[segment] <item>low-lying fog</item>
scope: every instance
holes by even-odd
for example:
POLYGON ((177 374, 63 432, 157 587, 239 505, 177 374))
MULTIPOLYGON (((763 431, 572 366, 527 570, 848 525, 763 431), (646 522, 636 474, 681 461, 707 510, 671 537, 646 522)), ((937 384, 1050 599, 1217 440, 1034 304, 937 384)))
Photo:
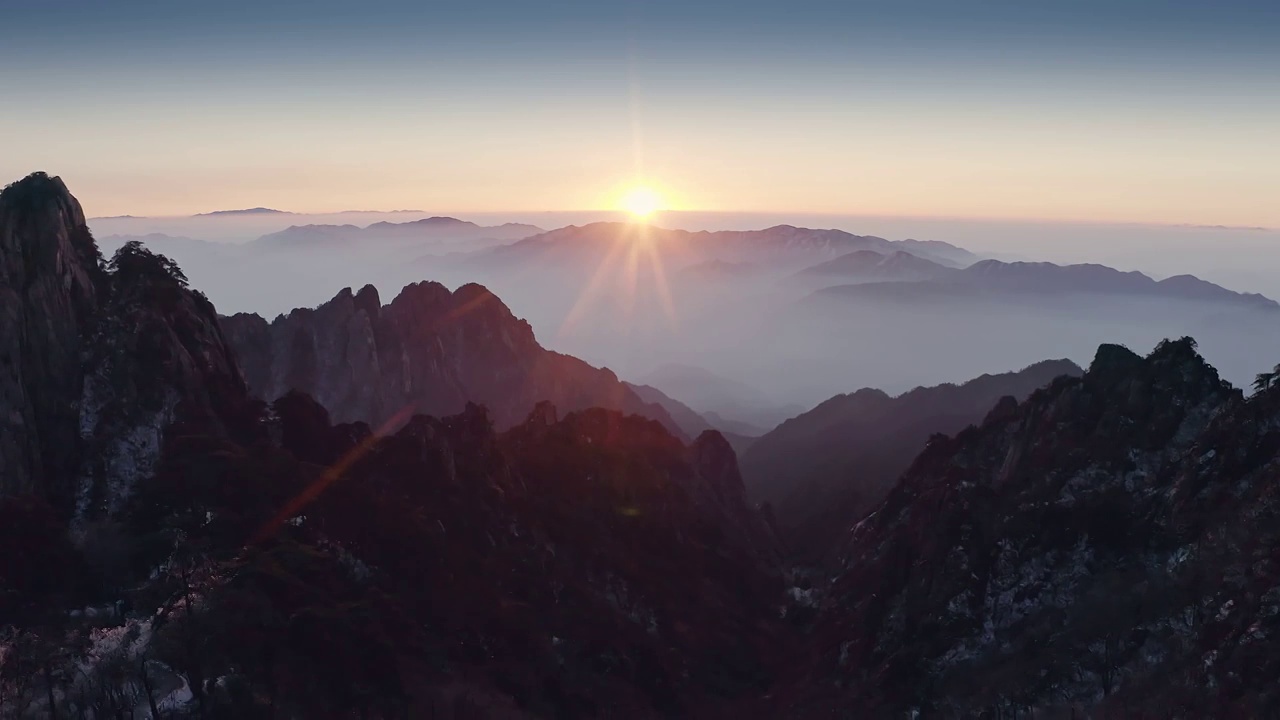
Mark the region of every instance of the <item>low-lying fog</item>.
MULTIPOLYGON (((518 316, 529 320, 543 345, 612 369, 623 378, 639 382, 659 378, 710 372, 684 389, 717 380, 751 386, 758 394, 749 402, 790 412, 867 385, 896 393, 920 385, 963 381, 984 373, 1012 370, 1048 358, 1068 358, 1086 365, 1099 343, 1116 342, 1143 353, 1164 337, 1195 336, 1205 357, 1235 385, 1247 385, 1256 373, 1280 362, 1280 311, 1253 310, 1235 305, 1142 297, 1088 295, 1043 297, 915 298, 813 295, 821 284, 796 282, 794 267, 689 267, 667 262, 660 277, 642 261, 634 274, 615 268, 597 274, 595 267, 494 266, 459 255, 471 245, 361 244, 350 249, 265 248, 250 241, 292 225, 404 222, 430 216, 426 213, 303 215, 266 213, 188 218, 109 218, 90 221, 107 254, 127 236, 163 233, 146 244, 178 261, 195 287, 205 292, 224 315, 248 310, 267 316, 325 302, 343 287, 374 283, 387 303, 405 283, 431 278, 452 288, 469 281, 488 285, 518 316)), ((1235 290, 1280 298, 1280 232, 1269 230, 920 219, 738 215, 681 212, 659 219, 660 225, 690 229, 755 229, 777 224, 841 228, 859 234, 946 241, 991 258, 1069 263, 1096 262, 1161 278, 1186 272, 1235 290)), ((548 229, 606 218, 609 214, 550 213, 531 215, 471 215, 464 218, 485 226, 520 221, 548 229)), ((755 418, 773 423, 766 410, 755 418)))

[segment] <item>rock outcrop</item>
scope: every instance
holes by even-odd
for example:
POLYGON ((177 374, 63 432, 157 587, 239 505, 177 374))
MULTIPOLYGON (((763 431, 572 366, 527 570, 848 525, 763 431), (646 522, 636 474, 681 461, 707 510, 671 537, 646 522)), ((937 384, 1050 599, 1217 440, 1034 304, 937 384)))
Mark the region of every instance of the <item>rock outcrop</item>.
POLYGON ((850 523, 855 522, 881 501, 935 433, 953 434, 981 421, 1004 395, 1022 400, 1060 375, 1077 376, 1083 371, 1069 360, 1043 361, 1016 372, 986 375, 964 383, 918 388, 895 397, 870 387, 831 398, 809 411, 792 418, 756 440, 744 454, 741 463, 750 496, 756 502, 770 502, 793 556, 800 562, 818 562, 834 546, 850 523))
POLYGON ((976 717, 1262 717, 1274 711, 1280 698, 1269 680, 1280 667, 1274 636, 1280 632, 1280 570, 1273 551, 1280 543, 1280 461, 1280 394, 1272 388, 1247 399, 1218 378, 1187 338, 1163 343, 1146 359, 1117 346, 1103 346, 1083 378, 1061 378, 1012 409, 1005 401, 980 426, 933 440, 881 505, 851 529, 843 544, 841 569, 825 599, 802 691, 768 711, 778 717, 806 717, 828 707, 861 707, 869 716, 976 717))
POLYGON ((80 206, 59 178, 36 173, 0 191, 0 430, 0 494, 44 494, 66 499, 72 493, 79 462, 79 403, 82 387, 82 354, 102 293, 100 260, 80 206))
POLYGON ((599 407, 655 418, 679 437, 684 435, 662 406, 645 402, 609 370, 595 368, 580 360, 541 348, 529 324, 515 317, 499 298, 480 285, 467 284, 452 292, 439 283, 423 282, 407 285, 391 303, 382 306, 376 289, 370 285, 355 293, 346 288, 330 301, 314 309, 298 309, 269 323, 255 314, 239 314, 221 320, 241 362, 251 389, 262 398, 274 399, 293 389, 314 396, 338 422, 365 421, 377 426, 393 418, 419 413, 441 416, 460 412, 469 401, 486 406, 498 428, 507 428, 524 420, 538 402, 549 401, 563 412, 599 407))
POLYGON ((5 431, 0 434, 0 495, 32 494, 68 510, 74 499, 78 515, 117 511, 138 477, 147 474, 159 453, 163 431, 181 410, 215 414, 247 399, 245 387, 220 331, 214 309, 204 297, 186 287, 185 276, 170 262, 131 243, 104 265, 79 204, 60 179, 37 172, 0 192, 0 423, 5 431))

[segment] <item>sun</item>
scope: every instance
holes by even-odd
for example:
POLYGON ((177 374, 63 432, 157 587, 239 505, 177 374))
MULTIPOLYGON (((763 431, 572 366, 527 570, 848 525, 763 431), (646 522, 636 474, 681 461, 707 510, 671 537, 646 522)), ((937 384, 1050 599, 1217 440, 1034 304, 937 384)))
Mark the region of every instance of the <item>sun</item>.
POLYGON ((636 219, 643 220, 648 218, 657 212, 663 210, 666 206, 660 194, 652 188, 647 186, 636 186, 627 190, 622 196, 619 202, 620 208, 630 214, 636 219))

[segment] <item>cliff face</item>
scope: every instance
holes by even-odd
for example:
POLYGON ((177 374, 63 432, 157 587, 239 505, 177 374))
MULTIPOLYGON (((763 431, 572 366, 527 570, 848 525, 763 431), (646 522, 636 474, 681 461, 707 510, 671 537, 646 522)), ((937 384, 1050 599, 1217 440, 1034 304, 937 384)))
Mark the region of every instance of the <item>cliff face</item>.
POLYGON ((164 258, 127 245, 109 263, 108 290, 84 354, 82 393, 78 404, 80 440, 86 461, 81 465, 77 487, 76 516, 114 515, 122 508, 137 480, 150 475, 160 454, 166 428, 182 415, 207 416, 215 420, 233 414, 248 401, 248 390, 223 335, 214 308, 204 296, 187 288, 181 272, 164 258))
POLYGON ((0 425, 1 495, 34 494, 66 509, 75 501, 78 516, 116 512, 138 478, 148 473, 159 452, 163 430, 180 412, 214 413, 246 398, 244 384, 222 338, 216 315, 208 301, 186 287, 185 279, 172 263, 135 246, 126 246, 104 267, 80 206, 60 179, 36 173, 0 192, 0 425))
POLYGON ((81 352, 98 304, 100 274, 98 252, 87 229, 81 207, 59 179, 36 174, 5 188, 0 195, 0 429, 0 494, 41 493, 65 497, 71 492, 79 458, 79 419, 77 408, 82 386, 81 352))
POLYGON ((1196 354, 1191 340, 1167 341, 1145 359, 1116 346, 1103 346, 1084 378, 1061 378, 1020 405, 1004 402, 979 426, 932 442, 874 513, 852 527, 843 546, 841 569, 825 600, 803 700, 775 712, 787 716, 837 703, 874 709, 871 715, 976 716, 1134 716, 1138 710, 1160 717, 1264 716, 1280 699, 1267 680, 1280 666, 1272 636, 1280 630, 1280 576, 1273 551, 1280 539, 1277 451, 1280 447, 1280 395, 1272 389, 1246 400, 1196 354))
POLYGON ((293 389, 312 395, 329 410, 336 421, 368 421, 376 425, 395 417, 415 414, 446 415, 459 412, 471 401, 486 406, 498 428, 507 428, 523 420, 539 401, 549 401, 565 412, 596 406, 654 418, 679 436, 679 428, 662 407, 646 403, 612 373, 539 346, 528 323, 515 317, 497 297, 481 286, 469 283, 452 292, 439 283, 423 282, 406 286, 392 302, 382 307, 376 289, 369 285, 354 295, 349 288, 316 309, 298 309, 269 323, 257 315, 240 314, 221 320, 255 394, 271 400, 293 389))

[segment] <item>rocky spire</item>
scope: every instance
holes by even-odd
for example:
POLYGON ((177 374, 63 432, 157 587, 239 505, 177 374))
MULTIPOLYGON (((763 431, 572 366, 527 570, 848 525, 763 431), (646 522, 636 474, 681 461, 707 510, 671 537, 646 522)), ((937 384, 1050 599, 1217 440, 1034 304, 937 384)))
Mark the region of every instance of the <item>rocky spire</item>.
POLYGON ((87 227, 81 206, 59 178, 36 172, 0 191, 0 468, 0 494, 37 494, 63 498, 69 494, 79 459, 79 416, 77 406, 82 391, 81 354, 101 293, 100 256, 87 227))
POLYGON ((138 478, 148 473, 160 451, 164 431, 182 408, 214 418, 230 406, 247 398, 247 391, 208 299, 186 287, 186 279, 174 263, 135 244, 127 245, 105 266, 78 203, 60 179, 37 172, 0 192, 0 469, 0 495, 34 494, 68 510, 75 498, 78 515, 115 511, 138 478))

